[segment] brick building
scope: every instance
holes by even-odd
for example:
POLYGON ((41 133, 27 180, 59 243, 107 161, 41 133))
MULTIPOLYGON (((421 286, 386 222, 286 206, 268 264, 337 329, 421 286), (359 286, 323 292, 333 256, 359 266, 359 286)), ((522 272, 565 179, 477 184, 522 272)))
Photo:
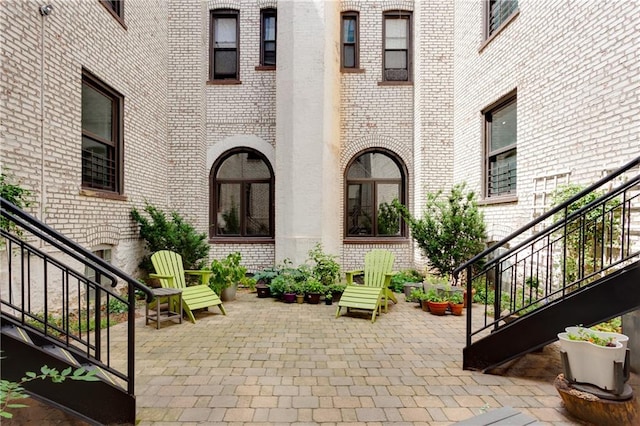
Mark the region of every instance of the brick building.
POLYGON ((303 263, 308 250, 318 241, 348 269, 359 265, 365 252, 376 246, 395 251, 399 269, 423 264, 406 229, 391 226, 383 220, 384 205, 397 198, 419 214, 425 194, 465 180, 477 193, 485 213, 490 239, 496 241, 525 224, 548 205, 548 194, 561 182, 589 183, 640 154, 640 56, 637 0, 611 2, 384 0, 303 1, 249 0, 50 0, 51 9, 43 9, 44 1, 10 0, 0 7, 2 70, 0 77, 0 157, 3 169, 36 195, 31 212, 54 228, 107 257, 127 272, 134 273, 143 249, 129 211, 147 201, 168 211, 177 210, 210 237, 211 258, 240 250, 245 265, 253 271, 286 258, 303 263))

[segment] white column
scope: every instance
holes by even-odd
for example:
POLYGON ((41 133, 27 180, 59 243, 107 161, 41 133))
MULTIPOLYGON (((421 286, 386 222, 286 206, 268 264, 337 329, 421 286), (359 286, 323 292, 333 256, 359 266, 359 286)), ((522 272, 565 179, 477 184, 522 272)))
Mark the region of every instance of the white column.
POLYGON ((318 242, 322 243, 326 252, 338 254, 342 229, 339 221, 340 197, 339 84, 339 5, 338 1, 313 0, 293 0, 278 3, 278 41, 276 91, 276 231, 276 262, 289 257, 296 265, 305 261, 309 249, 318 242))

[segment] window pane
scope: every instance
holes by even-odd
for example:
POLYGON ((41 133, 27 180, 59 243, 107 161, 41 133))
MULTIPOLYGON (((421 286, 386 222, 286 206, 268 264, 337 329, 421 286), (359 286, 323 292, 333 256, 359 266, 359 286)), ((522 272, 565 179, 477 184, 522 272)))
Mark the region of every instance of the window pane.
POLYGON ((516 192, 517 161, 516 150, 514 149, 490 158, 489 171, 489 196, 516 192))
POLYGON ((217 174, 217 179, 270 179, 271 175, 270 171, 265 162, 260 158, 250 157, 248 153, 245 152, 232 155, 226 159, 219 168, 217 174))
POLYGON ((347 68, 351 68, 355 67, 355 46, 351 45, 344 45, 343 48, 343 67, 347 68))
POLYGON ((378 235, 400 235, 400 217, 396 210, 391 207, 392 202, 399 199, 400 195, 400 188, 398 184, 379 184, 376 186, 377 194, 377 200, 378 204, 377 209, 377 225, 378 235))
POLYGON ((237 67, 236 58, 236 51, 235 50, 231 51, 216 51, 215 56, 214 71, 216 75, 224 75, 235 76, 237 67))
POLYGON ((385 19, 385 49, 407 49, 407 29, 408 19, 385 19))
POLYGON ((264 41, 276 41, 276 16, 266 16, 264 19, 264 41))
POLYGON ((353 17, 347 17, 343 19, 343 43, 356 43, 356 19, 353 17))
POLYGON ((248 183, 245 185, 246 191, 246 225, 247 235, 258 236, 269 236, 269 226, 270 222, 269 218, 270 198, 269 184, 265 183, 248 183))
POLYGON ((516 103, 514 102, 492 113, 491 120, 490 151, 492 151, 512 145, 516 143, 517 127, 517 112, 516 103))
POLYGON ((215 36, 214 34, 216 48, 236 48, 236 18, 216 18, 215 21, 215 36))
POLYGON ((217 235, 240 235, 240 206, 241 184, 218 184, 218 202, 216 219, 217 235))
POLYGON ((373 235, 372 231, 373 227, 373 197, 372 184, 348 184, 348 197, 347 201, 348 205, 348 235, 361 235, 359 236, 373 235))
POLYGON ((114 149, 110 146, 91 139, 83 135, 82 140, 82 182, 84 186, 101 189, 115 190, 115 172, 114 149))
POLYGON ((90 132, 108 141, 112 141, 112 129, 113 109, 114 107, 112 99, 104 95, 87 84, 82 84, 82 126, 83 130, 90 132))
POLYGON ((399 179, 401 178, 401 173, 396 163, 387 155, 380 153, 365 153, 357 158, 350 167, 347 176, 349 179, 364 178, 376 178, 399 179))
POLYGON ((385 51, 385 69, 407 69, 407 51, 385 51))

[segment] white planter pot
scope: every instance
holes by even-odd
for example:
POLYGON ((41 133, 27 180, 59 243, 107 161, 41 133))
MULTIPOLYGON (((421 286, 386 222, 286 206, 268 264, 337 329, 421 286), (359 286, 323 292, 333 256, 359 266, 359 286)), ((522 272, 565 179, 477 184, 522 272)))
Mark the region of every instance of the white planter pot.
POLYGON ((602 332, 590 330, 587 332, 596 334, 599 338, 605 338, 614 337, 615 347, 609 347, 597 345, 588 341, 572 340, 567 337, 569 333, 576 335, 578 334, 579 327, 568 327, 565 332, 557 334, 561 345, 561 349, 567 353, 568 360, 571 373, 576 382, 591 384, 599 387, 605 390, 611 390, 615 389, 614 371, 614 362, 619 362, 624 363, 628 338, 625 334, 602 332))

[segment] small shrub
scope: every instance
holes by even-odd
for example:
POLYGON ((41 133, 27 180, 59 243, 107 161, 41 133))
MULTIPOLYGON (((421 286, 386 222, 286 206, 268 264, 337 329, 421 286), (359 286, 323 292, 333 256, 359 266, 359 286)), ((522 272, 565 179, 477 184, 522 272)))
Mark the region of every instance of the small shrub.
POLYGON ((414 270, 404 270, 406 271, 401 271, 393 275, 390 283, 390 287, 393 292, 400 293, 404 292, 404 283, 411 283, 422 282, 423 277, 418 271, 414 270))
POLYGON ((120 300, 114 297, 110 297, 108 302, 107 309, 108 313, 117 314, 119 314, 124 313, 128 311, 128 305, 120 300))
MULTIPOLYGON (((3 173, 0 173, 0 196, 20 209, 24 209, 32 205, 32 192, 16 184, 10 183, 11 177, 3 173)), ((21 236, 21 231, 17 228, 15 224, 4 217, 0 215, 0 228, 14 233, 21 236)))
MULTIPOLYGON (((200 269, 205 266, 205 261, 209 253, 209 246, 207 242, 205 233, 198 233, 192 225, 188 223, 176 212, 170 213, 170 220, 166 217, 165 213, 145 202, 144 212, 149 216, 150 220, 135 208, 131 212, 132 217, 140 226, 140 235, 146 242, 146 248, 151 254, 157 251, 164 250, 174 251, 182 256, 184 269, 200 269)), ((140 267, 148 273, 154 272, 149 253, 143 258, 140 267)))
POLYGON ((309 258, 313 263, 311 267, 313 275, 325 286, 329 286, 335 283, 340 278, 340 266, 336 261, 336 256, 324 253, 322 246, 319 242, 315 247, 308 252, 309 258))

